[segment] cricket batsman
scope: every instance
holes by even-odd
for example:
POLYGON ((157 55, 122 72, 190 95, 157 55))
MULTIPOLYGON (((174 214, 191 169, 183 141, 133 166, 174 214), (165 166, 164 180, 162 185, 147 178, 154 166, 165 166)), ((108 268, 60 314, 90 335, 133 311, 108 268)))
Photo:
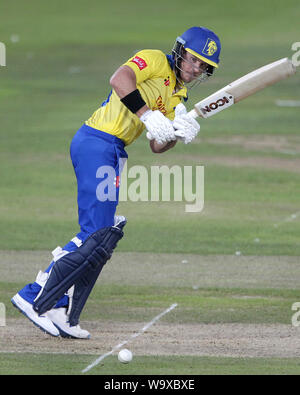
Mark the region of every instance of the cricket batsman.
POLYGON ((10 300, 33 324, 52 336, 86 339, 90 338, 90 333, 79 326, 80 315, 103 267, 110 258, 118 242, 123 236, 123 232, 126 221, 125 217, 116 216, 122 167, 128 157, 125 147, 135 141, 145 129, 152 153, 162 153, 174 147, 179 141, 187 144, 194 140, 200 130, 198 122, 188 114, 183 102, 187 101, 187 90, 210 77, 218 66, 221 46, 218 36, 212 31, 203 27, 191 27, 176 39, 171 55, 167 55, 159 50, 142 49, 115 71, 110 79, 111 91, 103 103, 81 127, 73 137, 70 148, 71 158, 77 180, 77 192, 78 212, 80 231, 63 248, 58 247, 52 252, 53 259, 49 267, 43 272, 39 272, 34 283, 28 284, 10 300), (106 180, 109 193, 105 193, 101 183, 106 180), (108 177, 109 173, 114 174, 112 178, 108 177))

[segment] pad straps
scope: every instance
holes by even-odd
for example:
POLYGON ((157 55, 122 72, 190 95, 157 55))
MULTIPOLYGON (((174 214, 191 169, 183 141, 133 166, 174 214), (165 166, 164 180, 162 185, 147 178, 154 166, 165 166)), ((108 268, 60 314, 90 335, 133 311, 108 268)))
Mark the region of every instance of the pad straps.
MULTIPOLYGON (((49 277, 40 296, 34 302, 33 308, 40 316, 55 306, 58 301, 73 285, 81 283, 85 278, 90 280, 90 273, 98 273, 97 278, 105 264, 111 257, 113 251, 117 245, 118 241, 124 236, 122 230, 126 223, 126 220, 116 226, 100 229, 90 236, 77 250, 66 255, 61 258, 54 264, 49 277)), ((79 313, 74 314, 74 318, 79 313)))

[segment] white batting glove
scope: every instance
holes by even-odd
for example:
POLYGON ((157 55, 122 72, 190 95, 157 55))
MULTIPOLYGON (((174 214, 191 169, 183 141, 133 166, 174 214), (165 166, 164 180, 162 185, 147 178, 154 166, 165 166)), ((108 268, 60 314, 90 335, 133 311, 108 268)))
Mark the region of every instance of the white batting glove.
POLYGON ((173 126, 176 130, 175 131, 175 135, 186 144, 187 144, 194 140, 200 130, 200 126, 198 122, 192 117, 188 114, 186 109, 184 105, 181 103, 176 106, 175 111, 175 118, 173 122, 173 126))
POLYGON ((150 140, 156 140, 158 144, 163 144, 167 142, 176 140, 175 131, 174 127, 172 126, 172 122, 166 117, 158 110, 153 111, 148 109, 139 119, 145 124, 147 131, 146 137, 150 140))

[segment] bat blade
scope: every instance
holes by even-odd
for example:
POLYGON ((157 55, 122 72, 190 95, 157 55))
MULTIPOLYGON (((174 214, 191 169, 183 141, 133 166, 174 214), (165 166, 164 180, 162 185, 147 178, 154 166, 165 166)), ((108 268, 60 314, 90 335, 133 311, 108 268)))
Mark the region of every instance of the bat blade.
POLYGON ((207 118, 217 113, 242 100, 251 95, 292 75, 296 72, 296 68, 288 58, 284 58, 272 63, 271 63, 251 72, 227 85, 223 88, 194 105, 194 109, 188 113, 195 118, 199 116, 203 118, 207 118))

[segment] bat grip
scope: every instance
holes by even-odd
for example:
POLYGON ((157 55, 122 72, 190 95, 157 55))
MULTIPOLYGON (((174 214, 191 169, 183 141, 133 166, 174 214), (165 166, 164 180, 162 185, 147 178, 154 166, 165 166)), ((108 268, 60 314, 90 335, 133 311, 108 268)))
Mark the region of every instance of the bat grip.
POLYGON ((188 112, 188 116, 189 115, 194 118, 196 118, 200 115, 195 111, 197 110, 193 109, 192 110, 188 112))

